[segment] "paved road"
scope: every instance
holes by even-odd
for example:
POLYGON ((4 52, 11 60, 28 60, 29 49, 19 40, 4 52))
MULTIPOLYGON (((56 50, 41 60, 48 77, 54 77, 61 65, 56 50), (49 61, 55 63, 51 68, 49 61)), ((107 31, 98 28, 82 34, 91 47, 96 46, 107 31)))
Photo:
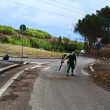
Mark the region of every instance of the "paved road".
POLYGON ((28 68, 34 66, 33 64, 26 64, 28 65, 23 65, 10 70, 2 73, 1 75, 0 73, 0 89, 1 89, 3 85, 11 79, 16 73, 25 69, 26 68, 28 68))
POLYGON ((76 75, 73 77, 68 77, 70 78, 65 77, 65 75, 66 67, 65 69, 66 63, 63 66, 61 71, 59 73, 58 68, 58 63, 50 64, 51 65, 43 70, 42 69, 42 73, 40 77, 35 82, 33 91, 31 95, 31 99, 30 103, 32 107, 32 110, 110 110, 110 93, 95 85, 92 81, 90 77, 90 76, 82 74, 81 69, 84 66, 89 63, 94 61, 93 59, 80 57, 78 59, 78 64, 75 71, 76 75))
MULTIPOLYGON (((29 58, 22 58, 22 61, 25 61, 30 63, 30 62, 34 63, 39 62, 52 62, 60 60, 58 59, 41 59, 29 58)), ((14 58, 10 57, 9 60, 14 61, 21 61, 21 58, 16 58, 12 57, 14 58)), ((0 60, 2 60, 2 57, 0 57, 0 60)))
MULTIPOLYGON (((0 87, 1 89, 3 85, 11 79, 9 78, 11 78, 18 72, 23 70, 28 67, 28 68, 32 67, 36 65, 36 63, 41 64, 47 62, 59 61, 57 60, 59 59, 52 59, 54 60, 50 59, 35 59, 27 58, 23 58, 23 61, 29 62, 29 64, 23 65, 19 67, 17 67, 9 71, 0 72, 0 87)), ((0 70, 2 71, 3 68, 16 64, 18 62, 12 62, 15 61, 20 61, 20 58, 10 58, 10 60, 8 60, 10 61, 0 60, 0 70)), ((1 59, 3 58, 1 57, 0 57, 1 59)))
POLYGON ((15 62, 11 62, 0 60, 0 68, 6 67, 10 65, 13 65, 14 63, 15 62))

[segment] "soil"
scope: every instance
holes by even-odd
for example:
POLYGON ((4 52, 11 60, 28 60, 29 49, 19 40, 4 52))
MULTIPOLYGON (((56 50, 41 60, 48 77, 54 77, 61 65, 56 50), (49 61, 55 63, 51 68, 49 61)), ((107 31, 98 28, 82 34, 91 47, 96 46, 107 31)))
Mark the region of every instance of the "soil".
POLYGON ((93 67, 95 71, 96 72, 93 72, 91 71, 89 65, 86 69, 86 70, 89 74, 90 72, 90 76, 91 75, 93 80, 97 85, 110 92, 110 61, 104 62, 105 61, 101 61, 93 65, 93 67))

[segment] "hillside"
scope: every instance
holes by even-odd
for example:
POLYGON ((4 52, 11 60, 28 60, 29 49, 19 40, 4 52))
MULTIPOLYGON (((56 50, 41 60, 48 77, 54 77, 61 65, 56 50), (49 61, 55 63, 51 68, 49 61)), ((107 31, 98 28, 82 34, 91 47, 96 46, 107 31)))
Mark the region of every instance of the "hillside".
MULTIPOLYGON (((62 55, 62 53, 52 52, 44 50, 34 48, 24 47, 23 48, 23 57, 39 58, 60 58, 62 55)), ((1 44, 0 42, 0 56, 2 56, 6 54, 9 54, 9 56, 17 57, 21 57, 21 51, 22 47, 21 46, 6 44, 1 44)))
POLYGON ((41 30, 35 29, 27 28, 25 32, 24 30, 23 37, 21 37, 22 35, 20 31, 20 30, 15 29, 9 26, 4 26, 0 25, 0 42, 3 43, 8 44, 21 46, 23 43, 23 46, 28 47, 40 49, 41 47, 44 50, 52 51, 57 52, 70 52, 74 50, 80 51, 83 47, 83 43, 75 41, 73 41, 66 37, 63 37, 59 36, 59 38, 55 37, 54 37, 47 32, 41 30))

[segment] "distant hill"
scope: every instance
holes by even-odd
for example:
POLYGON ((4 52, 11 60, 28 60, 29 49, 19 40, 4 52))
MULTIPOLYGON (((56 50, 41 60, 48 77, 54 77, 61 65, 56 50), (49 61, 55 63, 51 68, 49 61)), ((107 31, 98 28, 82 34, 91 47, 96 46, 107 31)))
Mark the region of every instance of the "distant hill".
MULTIPOLYGON (((43 39, 44 38, 53 38, 51 37, 53 36, 48 33, 44 31, 35 29, 27 28, 25 32, 24 31, 24 35, 25 35, 29 36, 43 39)), ((12 35, 21 34, 20 30, 17 30, 13 28, 10 26, 4 26, 0 25, 0 33, 2 33, 8 35, 12 35)))
POLYGON ((63 37, 59 36, 59 38, 55 37, 54 37, 50 34, 47 32, 41 30, 35 29, 27 28, 25 32, 24 30, 23 37, 23 39, 21 39, 21 31, 13 28, 14 27, 8 26, 6 26, 0 25, 0 41, 1 43, 5 43, 15 45, 22 45, 23 42, 23 46, 35 48, 42 48, 42 49, 51 51, 68 52, 75 50, 79 50, 83 48, 83 43, 74 41, 71 40, 66 37, 63 37))

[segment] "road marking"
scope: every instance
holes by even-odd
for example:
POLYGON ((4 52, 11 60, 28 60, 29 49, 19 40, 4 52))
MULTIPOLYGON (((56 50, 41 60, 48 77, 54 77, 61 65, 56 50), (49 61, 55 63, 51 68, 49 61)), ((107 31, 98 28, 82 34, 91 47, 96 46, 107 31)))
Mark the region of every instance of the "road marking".
POLYGON ((29 68, 30 67, 26 68, 23 70, 28 70, 29 68))
POLYGON ((25 61, 23 64, 25 65, 29 63, 25 61))
POLYGON ((41 67, 41 65, 37 65, 35 66, 30 68, 30 69, 34 69, 38 67, 41 67))
POLYGON ((86 71, 82 70, 81 71, 83 74, 84 75, 88 76, 89 75, 86 71))
POLYGON ((90 67, 90 68, 93 73, 95 71, 92 66, 91 64, 90 67))
POLYGON ((25 71, 21 71, 17 73, 7 82, 5 84, 0 90, 0 98, 6 90, 14 81, 20 74, 24 72, 25 71))
POLYGON ((13 83, 15 79, 17 79, 20 75, 21 74, 25 71, 24 70, 33 69, 38 67, 42 67, 39 65, 35 65, 37 66, 34 66, 30 68, 25 68, 25 69, 15 74, 9 81, 4 84, 4 85, 0 90, 0 97, 1 97, 8 87, 13 83))
POLYGON ((32 67, 30 69, 30 67, 23 69, 26 70, 30 70, 34 69, 38 67, 43 67, 41 65, 37 65, 32 67))
POLYGON ((18 66, 20 64, 15 64, 5 67, 1 68, 0 71, 1 72, 12 67, 18 66))
POLYGON ((38 64, 38 65, 31 67, 26 68, 23 70, 30 70, 34 69, 38 67, 42 67, 42 66, 38 64))
POLYGON ((47 63, 47 64, 51 62, 30 62, 30 63, 37 64, 46 64, 47 63))

